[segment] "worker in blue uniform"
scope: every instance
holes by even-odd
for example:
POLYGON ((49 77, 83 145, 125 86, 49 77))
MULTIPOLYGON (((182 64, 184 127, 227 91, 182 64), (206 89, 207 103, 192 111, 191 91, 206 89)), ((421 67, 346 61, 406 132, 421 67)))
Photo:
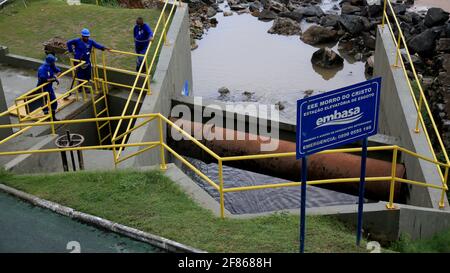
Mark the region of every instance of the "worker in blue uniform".
MULTIPOLYGON (((50 101, 55 101, 51 103, 51 108, 53 120, 57 121, 56 112, 58 104, 56 100, 56 96, 53 87, 53 83, 56 82, 59 86, 59 81, 57 77, 60 75, 61 71, 56 65, 55 63, 57 60, 55 56, 51 54, 46 56, 45 61, 38 69, 38 81, 37 86, 47 83, 43 88, 43 91, 49 93, 50 101)), ((35 109, 42 106, 42 101, 38 100, 37 99, 36 103, 31 103, 30 109, 35 109)), ((47 115, 49 110, 47 106, 46 108, 43 108, 44 114, 47 115)))
MULTIPOLYGON (((149 25, 145 23, 142 17, 138 17, 136 21, 136 24, 134 28, 135 51, 138 54, 145 54, 150 43, 153 39, 153 33, 149 25)), ((140 67, 141 66, 144 59, 144 57, 138 55, 137 60, 136 71, 139 71, 140 67)), ((142 71, 144 72, 146 71, 146 67, 144 66, 142 71)))
POLYGON ((91 54, 94 47, 101 50, 112 50, 104 46, 91 39, 90 38, 90 31, 86 28, 81 31, 81 38, 77 38, 67 41, 68 52, 74 54, 74 59, 79 60, 87 62, 77 70, 77 78, 90 81, 91 77, 91 54))

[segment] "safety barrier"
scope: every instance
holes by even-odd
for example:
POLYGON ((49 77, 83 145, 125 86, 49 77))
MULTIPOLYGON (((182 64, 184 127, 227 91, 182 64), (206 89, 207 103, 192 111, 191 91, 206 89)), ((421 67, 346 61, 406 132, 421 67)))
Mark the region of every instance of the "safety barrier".
MULTIPOLYGON (((154 141, 141 142, 137 143, 127 143, 89 146, 70 148, 14 151, 8 152, 0 152, 0 156, 6 156, 24 154, 47 153, 64 151, 106 149, 113 149, 113 156, 115 156, 114 149, 130 147, 142 147, 138 151, 119 159, 119 163, 154 148, 159 147, 160 161, 162 170, 166 169, 165 151, 167 151, 184 164, 220 193, 220 204, 221 218, 225 217, 224 193, 273 188, 290 187, 297 187, 301 185, 301 182, 291 182, 248 186, 234 187, 226 188, 223 176, 223 166, 224 162, 238 161, 243 160, 255 160, 267 158, 296 157, 295 152, 221 157, 160 113, 146 114, 110 117, 71 120, 61 121, 45 121, 38 123, 0 125, 0 129, 5 128, 12 128, 20 126, 49 126, 73 124, 77 123, 96 122, 119 120, 143 119, 144 121, 138 126, 143 126, 157 119, 158 123, 159 133, 159 139, 154 141), (164 127, 163 124, 178 132, 184 137, 189 140, 211 156, 217 161, 219 175, 216 183, 173 149, 164 141, 163 134, 164 127)), ((396 176, 396 169, 399 152, 437 165, 445 169, 447 175, 450 166, 433 159, 423 156, 404 148, 395 145, 393 146, 385 146, 369 147, 368 152, 381 151, 392 151, 392 160, 391 175, 382 177, 367 177, 366 182, 371 183, 379 182, 386 183, 390 183, 389 201, 386 208, 391 209, 395 208, 394 203, 394 192, 396 183, 403 183, 436 189, 442 191, 442 195, 439 203, 439 207, 444 207, 445 192, 449 190, 445 182, 440 186, 396 176)), ((307 185, 318 185, 338 183, 352 183, 359 182, 360 177, 349 177, 351 178, 328 179, 307 181, 307 185)), ((335 149, 321 152, 318 154, 350 153, 361 152, 361 148, 346 148, 344 149, 335 149)))
POLYGON ((433 164, 435 164, 443 185, 447 187, 448 167, 442 172, 443 166, 449 166, 450 164, 448 154, 430 108, 414 65, 400 24, 393 7, 390 1, 384 1, 382 24, 383 29, 387 26, 396 46, 396 58, 395 63, 391 65, 395 68, 401 68, 407 81, 408 87, 417 111, 417 117, 415 129, 415 133, 421 133, 419 125, 421 125, 426 139, 433 157, 433 164), (430 120, 430 124, 434 139, 437 140, 441 155, 443 156, 445 163, 439 162, 434 146, 427 128, 428 124, 425 123, 422 111, 424 110, 430 120), (401 53, 401 48, 404 48, 406 57, 408 59, 409 65, 419 92, 417 98, 411 81, 408 75, 407 69, 401 53), (395 30, 399 33, 396 38, 395 30), (393 24, 391 21, 393 18, 393 24))
MULTIPOLYGON (((67 97, 72 93, 76 93, 76 100, 79 100, 79 98, 77 90, 81 88, 82 90, 84 100, 87 100, 86 92, 86 88, 91 90, 92 93, 91 87, 87 85, 88 82, 84 80, 80 80, 80 82, 74 87, 52 100, 51 101, 49 93, 44 91, 45 87, 52 83, 48 82, 40 85, 32 89, 15 99, 15 105, 9 109, 1 113, 0 116, 3 116, 13 114, 17 116, 19 124, 22 124, 23 122, 35 120, 37 124, 48 120, 53 121, 54 118, 51 110, 51 105, 59 100, 67 97), (42 106, 35 108, 37 109, 30 110, 30 105, 34 102, 41 102, 42 106), (48 113, 37 117, 33 116, 42 111, 48 113), (20 110, 24 108, 25 115, 23 118, 20 110)), ((8 137, 4 139, 0 140, 0 145, 28 131, 32 127, 28 126, 19 126, 20 130, 19 130, 8 137)), ((74 66, 62 73, 56 78, 59 79, 70 73, 74 72, 79 67, 86 62, 80 62, 78 65, 74 66)), ((55 134, 55 128, 53 124, 51 127, 52 134, 55 134)), ((57 110, 61 110, 64 106, 57 108, 57 110)))
MULTIPOLYGON (((175 0, 171 5, 168 15, 166 19, 166 12, 168 8, 169 0, 166 0, 162 9, 161 13, 154 30, 154 38, 160 33, 156 48, 151 59, 150 65, 148 65, 147 60, 149 56, 150 50, 153 44, 153 39, 150 43, 144 55, 145 62, 142 63, 140 67, 136 78, 132 87, 122 112, 122 117, 126 115, 135 90, 140 90, 137 97, 135 105, 131 111, 131 115, 136 115, 139 109, 139 103, 144 97, 145 86, 147 85, 147 95, 151 95, 150 82, 152 78, 152 74, 151 73, 154 67, 157 57, 162 46, 162 42, 166 43, 166 35, 170 20, 170 19, 174 13, 176 6, 182 3, 178 0, 175 0), (141 89, 137 87, 139 76, 143 71, 145 65, 146 71, 146 75, 142 84, 141 89), (162 30, 161 27, 161 22, 162 24, 162 30)), ((135 121, 134 119, 129 119, 124 133, 118 135, 122 126, 122 119, 119 120, 111 141, 114 145, 118 140, 121 144, 125 144, 130 133, 136 129, 143 125, 134 126, 132 129, 132 126, 135 121)), ((118 149, 113 148, 114 154, 114 160, 116 164, 121 162, 120 156, 124 148, 122 146, 118 149)))

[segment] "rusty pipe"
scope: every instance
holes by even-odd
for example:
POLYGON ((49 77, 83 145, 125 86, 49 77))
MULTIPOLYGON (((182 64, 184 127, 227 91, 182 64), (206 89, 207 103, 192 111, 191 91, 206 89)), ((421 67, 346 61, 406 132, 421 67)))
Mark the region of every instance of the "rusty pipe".
MULTIPOLYGON (((252 155, 267 153, 276 153, 295 152, 296 144, 288 141, 280 140, 276 150, 269 152, 263 152, 260 148, 265 139, 253 134, 238 132, 245 135, 245 140, 237 140, 238 131, 190 121, 181 120, 185 130, 190 127, 192 136, 203 136, 199 141, 214 152, 223 157, 229 156, 252 155), (234 136, 231 140, 227 140, 225 136, 234 136)), ((355 154, 343 153, 336 153, 332 154, 316 154, 308 157, 308 180, 343 178, 356 178, 360 176, 360 165, 361 157, 355 154)), ((300 181, 301 161, 293 157, 273 158, 223 162, 224 164, 241 169, 259 173, 293 181, 300 181)), ((169 143, 178 153, 198 159, 207 163, 218 162, 195 144, 188 140, 174 140, 169 127, 168 138, 169 143)), ((367 182, 365 189, 365 197, 374 200, 389 200, 389 181, 381 181, 379 182, 367 182)), ((376 159, 368 158, 367 163, 366 177, 386 177, 391 175, 391 162, 376 159)), ((359 183, 350 183, 324 184, 319 187, 349 194, 358 195, 359 183)), ((396 202, 400 202, 403 191, 406 187, 402 187, 400 183, 396 183, 394 196, 396 202)), ((397 164, 396 173, 398 177, 405 177, 405 168, 403 164, 397 164)), ((171 118, 174 123, 179 119, 171 118)))

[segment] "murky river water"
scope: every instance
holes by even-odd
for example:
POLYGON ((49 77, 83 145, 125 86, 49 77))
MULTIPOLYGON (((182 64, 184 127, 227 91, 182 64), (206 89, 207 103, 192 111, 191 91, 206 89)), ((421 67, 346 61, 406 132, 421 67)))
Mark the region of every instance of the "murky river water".
POLYGON ((439 7, 449 12, 450 12, 450 1, 448 0, 415 0, 415 6, 420 9, 420 8, 435 7, 439 7))
MULTIPOLYGON (((295 120, 295 103, 297 99, 304 97, 304 91, 308 90, 319 91, 329 91, 365 80, 364 63, 345 60, 343 68, 339 70, 320 70, 314 69, 311 63, 311 56, 319 48, 303 43, 298 36, 286 36, 270 34, 266 31, 272 26, 272 22, 263 22, 249 14, 236 15, 225 17, 220 12, 216 17, 219 22, 216 28, 211 28, 202 40, 198 41, 198 49, 192 51, 193 75, 194 80, 193 85, 194 95, 212 99, 218 99, 218 89, 223 86, 230 89, 233 102, 247 99, 242 95, 243 91, 255 92, 254 100, 264 104, 274 104, 281 101, 286 107, 280 114, 289 120, 295 120)), ((323 10, 329 10, 338 2, 330 0, 324 0, 323 10)), ((302 23, 303 32, 310 24, 302 23)), ((337 45, 331 45, 337 53, 337 45)), ((223 5, 223 10, 228 10, 223 5)))

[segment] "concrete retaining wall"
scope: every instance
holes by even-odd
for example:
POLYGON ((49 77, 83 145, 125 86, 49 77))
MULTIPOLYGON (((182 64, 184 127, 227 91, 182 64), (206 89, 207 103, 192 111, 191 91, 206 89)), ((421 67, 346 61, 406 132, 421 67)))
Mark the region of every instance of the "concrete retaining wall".
MULTIPOLYGON (((423 132, 419 134, 414 132, 417 116, 417 112, 402 69, 390 66, 395 63, 395 56, 396 48, 391 35, 387 27, 383 30, 380 25, 377 30, 374 75, 382 77, 382 85, 380 119, 379 129, 380 133, 394 136, 399 139, 399 145, 426 157, 432 158, 431 152, 423 132)), ((410 179, 436 185, 442 185, 442 183, 435 166, 429 163, 410 156, 405 156, 403 159, 406 165, 407 177, 410 179)), ((441 191, 422 187, 409 185, 409 191, 408 204, 427 207, 438 208, 438 204, 441 196, 441 191)), ((445 200, 446 206, 448 209, 448 200, 445 200)))
MULTIPOLYGON (((167 37, 169 44, 163 46, 161 52, 151 86, 152 94, 144 99, 140 110, 140 114, 151 113, 160 113, 168 117, 171 109, 171 99, 175 96, 181 94, 186 80, 189 86, 189 92, 192 93, 192 73, 191 56, 189 28, 190 24, 187 5, 177 7, 168 32, 167 37)), ((133 143, 145 141, 154 141, 159 140, 158 120, 154 120, 147 126, 143 126, 132 133, 128 143, 133 143)), ((159 149, 152 149, 128 160, 122 163, 119 167, 140 166, 146 166, 160 163, 159 149)), ((125 156, 138 150, 140 148, 127 148, 123 154, 125 156)), ((139 119, 137 123, 142 122, 139 119)))

